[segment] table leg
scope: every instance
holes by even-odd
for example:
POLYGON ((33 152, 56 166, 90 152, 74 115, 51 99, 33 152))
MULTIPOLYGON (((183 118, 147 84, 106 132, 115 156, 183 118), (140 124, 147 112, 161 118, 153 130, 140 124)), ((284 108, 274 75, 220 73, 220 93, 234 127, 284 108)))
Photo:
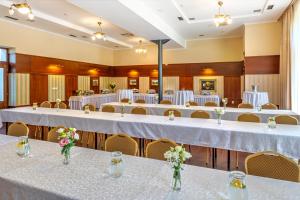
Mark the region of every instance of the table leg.
POLYGON ((95 148, 97 151, 97 132, 95 132, 95 148))
POLYGON ((227 150, 228 155, 227 160, 227 170, 230 171, 230 162, 231 164, 230 160, 231 162, 230 154, 230 150, 227 150))

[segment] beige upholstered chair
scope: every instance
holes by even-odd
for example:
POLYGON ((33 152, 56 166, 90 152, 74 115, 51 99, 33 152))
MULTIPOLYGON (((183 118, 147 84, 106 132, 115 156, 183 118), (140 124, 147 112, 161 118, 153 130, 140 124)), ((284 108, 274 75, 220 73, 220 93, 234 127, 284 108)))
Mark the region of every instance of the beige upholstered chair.
POLYGON ((92 104, 85 104, 82 109, 83 110, 85 110, 86 107, 88 107, 90 111, 96 111, 96 106, 92 104))
POLYGON ((191 101, 187 102, 191 105, 189 106, 198 106, 198 103, 193 101, 191 101))
POLYGON ((170 149, 170 147, 175 147, 177 144, 173 141, 167 139, 163 139, 163 138, 156 141, 151 142, 147 145, 146 150, 146 157, 149 158, 157 159, 161 160, 165 160, 164 155, 164 153, 170 149))
POLYGON ((115 112, 115 108, 113 106, 109 105, 106 105, 102 107, 102 112, 109 112, 114 113, 115 112))
POLYGON ((274 104, 270 103, 268 103, 261 106, 262 109, 276 110, 279 108, 274 104))
POLYGON ((45 101, 41 103, 40 106, 40 107, 47 108, 51 108, 52 107, 51 102, 47 101, 45 101))
POLYGON ((146 109, 141 107, 136 107, 131 110, 131 114, 133 114, 146 115, 147 113, 146 109))
POLYGON ((238 106, 238 108, 254 109, 252 108, 254 108, 252 104, 246 103, 240 103, 238 106))
POLYGON ((8 128, 7 133, 9 135, 18 137, 21 136, 28 136, 29 132, 29 128, 28 127, 25 123, 17 121, 17 122, 12 123, 8 128))
POLYGON ((191 118, 198 118, 209 119, 210 118, 210 114, 209 113, 205 111, 197 110, 198 111, 194 111, 191 115, 191 118))
POLYGON ((57 142, 59 141, 58 136, 59 138, 59 134, 57 133, 58 129, 63 128, 65 127, 62 126, 57 126, 59 127, 52 128, 48 133, 47 141, 52 142, 58 143, 57 142))
POLYGON ((63 102, 58 103, 60 104, 56 103, 55 102, 54 108, 58 108, 58 104, 59 106, 59 108, 62 109, 67 109, 67 105, 63 102))
POLYGON ((164 116, 169 116, 169 112, 172 111, 174 112, 174 116, 177 117, 181 117, 181 112, 175 109, 169 109, 164 112, 164 116))
POLYGON ((126 134, 119 134, 111 136, 105 141, 105 151, 113 152, 114 151, 119 151, 123 153, 124 154, 136 156, 138 155, 138 143, 132 138, 126 134))
POLYGON ((134 102, 137 103, 145 104, 146 103, 144 99, 138 99, 134 102))
POLYGON ((124 98, 119 101, 122 103, 128 103, 129 101, 129 99, 128 98, 124 98))
POLYGON ((173 103, 169 100, 161 100, 160 103, 161 104, 171 105, 173 103))
POLYGON ((245 167, 246 173, 251 175, 267 177, 277 179, 285 180, 289 181, 298 182, 300 181, 300 170, 298 164, 291 159, 288 158, 280 154, 273 152, 261 152, 250 155, 246 158, 245 163, 245 167))
POLYGON ((206 102, 204 106, 211 107, 218 107, 217 103, 213 102, 206 102))
POLYGON ((260 123, 260 117, 254 114, 250 113, 246 113, 239 115, 237 119, 237 121, 244 122, 253 122, 260 123))
POLYGON ((278 115, 280 116, 276 116, 275 119, 276 123, 279 124, 283 124, 294 125, 298 125, 298 121, 295 117, 286 115, 278 115))

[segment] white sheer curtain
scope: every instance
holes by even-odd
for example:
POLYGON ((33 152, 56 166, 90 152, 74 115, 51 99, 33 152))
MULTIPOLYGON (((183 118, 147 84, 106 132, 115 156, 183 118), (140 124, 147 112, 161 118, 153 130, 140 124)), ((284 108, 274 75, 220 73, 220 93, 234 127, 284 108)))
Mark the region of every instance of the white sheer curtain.
POLYGON ((294 5, 294 17, 292 26, 291 41, 291 94, 292 110, 298 113, 300 113, 300 1, 296 1, 294 5))

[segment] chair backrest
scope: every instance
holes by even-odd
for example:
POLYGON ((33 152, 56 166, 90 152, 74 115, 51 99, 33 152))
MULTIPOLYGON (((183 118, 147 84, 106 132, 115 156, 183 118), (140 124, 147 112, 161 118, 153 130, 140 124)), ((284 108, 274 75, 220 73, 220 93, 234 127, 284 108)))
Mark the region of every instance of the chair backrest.
POLYGON ((191 118, 197 118, 210 119, 210 114, 208 112, 199 110, 197 111, 196 111, 191 114, 191 118))
POLYGON ((109 105, 106 105, 102 107, 102 112, 109 112, 114 113, 115 112, 115 108, 113 106, 109 105))
POLYGON ((191 105, 189 106, 199 106, 197 102, 191 101, 187 102, 191 105))
POLYGON ((172 111, 174 112, 174 116, 177 117, 181 117, 181 112, 175 109, 169 109, 164 112, 164 116, 169 116, 169 112, 172 111))
POLYGON ((131 114, 133 114, 146 115, 147 113, 146 109, 142 107, 136 107, 131 110, 131 114))
POLYGON ((58 140, 59 134, 58 132, 57 134, 58 129, 63 128, 65 127, 61 126, 57 126, 59 127, 52 128, 48 133, 47 141, 52 142, 58 143, 59 139, 58 140))
POLYGON ((29 132, 29 128, 28 127, 25 123, 17 121, 17 122, 12 123, 8 128, 7 133, 9 135, 18 137, 21 136, 28 136, 29 132))
POLYGON ((82 109, 83 110, 85 110, 86 107, 88 107, 90 111, 96 111, 96 106, 92 104, 85 104, 82 109))
POLYGON ((129 99, 128 98, 124 98, 119 101, 122 103, 128 103, 129 101, 129 99))
POLYGON ((279 124, 295 125, 298 125, 298 119, 292 116, 286 115, 278 115, 280 116, 276 116, 275 119, 276 123, 279 124))
POLYGON ((240 103, 238 106, 238 108, 254 109, 252 108, 254 108, 252 104, 246 103, 240 103))
POLYGON ((250 155, 246 158, 245 163, 245 169, 247 174, 272 178, 290 181, 299 182, 300 180, 300 170, 298 164, 292 160, 280 154, 273 152, 261 152, 250 155))
POLYGON ((51 108, 52 107, 51 102, 47 101, 45 101, 41 103, 40 106, 40 107, 47 108, 51 108))
POLYGON ((206 102, 204 106, 213 107, 217 107, 218 106, 217 103, 208 101, 209 102, 206 102))
POLYGON ((58 108, 59 107, 61 109, 67 109, 67 105, 63 102, 59 102, 61 103, 55 103, 54 108, 58 108))
POLYGON ((173 103, 169 100, 161 100, 160 103, 161 104, 171 105, 173 103))
POLYGON ((260 123, 260 117, 254 114, 250 113, 246 113, 239 115, 237 119, 237 121, 244 122, 253 122, 260 123))
POLYGON ((146 103, 144 99, 138 99, 134 102, 136 103, 140 103, 145 104, 146 103))
POLYGON ((262 109, 276 110, 279 108, 274 104, 270 103, 268 103, 261 106, 262 109))
POLYGON ((146 149, 146 153, 145 154, 147 158, 159 159, 160 160, 165 160, 164 155, 165 152, 171 149, 170 148, 170 147, 174 147, 178 145, 173 141, 166 139, 163 138, 156 141, 151 142, 147 145, 146 149))
POLYGON ((113 152, 114 151, 119 151, 123 153, 124 154, 136 156, 138 153, 138 145, 136 141, 126 134, 118 134, 110 137, 105 141, 105 151, 113 152))

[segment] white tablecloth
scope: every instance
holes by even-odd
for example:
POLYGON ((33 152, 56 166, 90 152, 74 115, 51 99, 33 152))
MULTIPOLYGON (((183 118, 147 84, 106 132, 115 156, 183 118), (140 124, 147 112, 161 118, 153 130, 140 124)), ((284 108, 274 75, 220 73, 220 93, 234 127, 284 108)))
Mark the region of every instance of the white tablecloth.
MULTIPOLYGON (((30 140, 32 157, 24 159, 19 158, 15 152, 15 143, 10 143, 0 146, 0 199, 29 200, 39 200, 43 199, 52 200, 84 200, 88 199, 93 200, 99 199, 116 200, 175 200, 170 192, 170 188, 172 177, 172 171, 169 164, 163 161, 123 155, 125 170, 123 176, 117 178, 113 178, 108 175, 107 170, 110 160, 110 153, 86 148, 74 147, 71 152, 71 161, 69 165, 63 165, 60 150, 59 144, 42 141, 30 140)), ((197 200, 201 199, 210 200, 222 200, 227 194, 228 172, 193 166, 185 165, 182 174, 182 190, 176 194, 178 200, 197 200)), ((295 200, 300 196, 299 183, 278 180, 248 175, 246 181, 250 200, 295 200)))
POLYGON ((206 102, 215 102, 219 107, 220 103, 220 97, 217 95, 196 95, 194 96, 195 102, 197 102, 199 106, 204 106, 206 102))
MULTIPOLYGON (((181 112, 183 118, 184 117, 190 117, 192 113, 198 110, 206 111, 210 114, 210 118, 215 119, 217 118, 215 111, 216 107, 194 106, 187 107, 182 105, 174 105, 152 104, 139 104, 135 103, 131 104, 122 104, 118 102, 114 102, 110 103, 104 104, 101 106, 107 105, 111 105, 115 107, 116 108, 116 112, 120 112, 121 110, 121 105, 125 105, 125 113, 131 113, 131 110, 135 107, 142 107, 146 109, 147 110, 147 114, 154 115, 160 115, 162 116, 167 109, 176 109, 181 112)), ((225 111, 225 113, 222 117, 222 119, 226 120, 235 121, 237 120, 238 116, 244 113, 252 113, 258 115, 263 123, 267 123, 268 122, 268 118, 271 117, 279 115, 289 115, 295 117, 300 121, 300 115, 290 110, 264 110, 258 111, 254 109, 249 109, 233 108, 227 107, 225 111)))
POLYGON ((249 103, 253 105, 255 107, 257 107, 267 103, 269 103, 268 93, 266 92, 259 92, 245 91, 243 94, 243 103, 249 103))
POLYGON ((176 91, 175 94, 175 104, 178 105, 185 105, 186 103, 186 102, 190 101, 194 101, 194 95, 193 91, 185 90, 179 90, 181 91, 176 91))
POLYGON ((68 127, 73 127, 85 131, 105 133, 127 133, 132 136, 140 138, 153 139, 164 138, 168 138, 179 143, 224 149, 248 152, 256 152, 268 150, 278 152, 294 158, 299 159, 300 155, 299 147, 300 141, 300 126, 288 125, 277 125, 277 129, 269 129, 265 123, 253 123, 230 121, 224 120, 222 124, 218 125, 215 119, 194 119, 181 117, 171 121, 166 117, 162 116, 148 115, 143 116, 139 115, 126 114, 123 118, 119 113, 113 113, 93 112, 85 115, 83 111, 75 110, 61 110, 57 113, 56 109, 40 108, 34 111, 31 107, 20 107, 18 108, 1 110, 0 115, 0 122, 9 122, 22 121, 28 124, 34 125, 55 127, 61 125, 68 127))
POLYGON ((71 96, 69 99, 69 107, 74 110, 81 110, 85 104, 91 104, 95 105, 98 110, 102 104, 111 102, 115 102, 117 101, 117 97, 115 93, 110 93, 112 94, 97 94, 89 96, 71 96))
POLYGON ((133 102, 134 101, 133 94, 133 90, 121 89, 123 90, 118 90, 117 95, 118 93, 118 100, 121 101, 121 99, 127 98, 133 102))

